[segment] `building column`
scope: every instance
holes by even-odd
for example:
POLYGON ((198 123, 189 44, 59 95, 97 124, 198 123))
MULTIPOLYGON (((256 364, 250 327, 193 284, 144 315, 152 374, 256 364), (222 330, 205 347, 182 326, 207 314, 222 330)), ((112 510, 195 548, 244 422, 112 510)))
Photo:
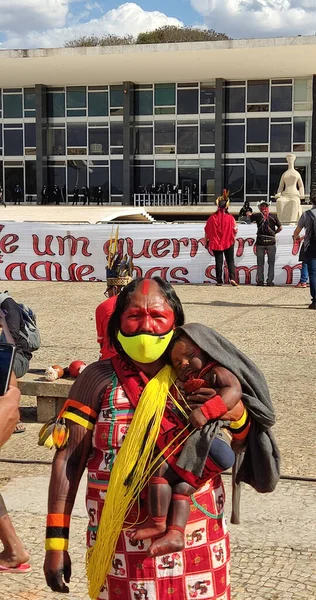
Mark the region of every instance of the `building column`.
POLYGON ((313 92, 312 97, 313 101, 312 116, 312 130, 311 151, 311 180, 310 197, 316 198, 316 75, 313 75, 313 92))
POLYGON ((130 82, 124 82, 123 85, 124 89, 123 112, 123 205, 129 205, 133 204, 134 178, 133 160, 134 150, 133 145, 134 135, 134 83, 130 82))
POLYGON ((225 116, 225 98, 224 79, 216 79, 215 111, 215 198, 221 195, 224 187, 224 169, 223 165, 224 153, 224 127, 223 123, 225 116))
POLYGON ((35 91, 36 121, 36 169, 37 191, 37 202, 41 202, 41 192, 43 185, 47 185, 47 87, 41 84, 35 84, 35 91))

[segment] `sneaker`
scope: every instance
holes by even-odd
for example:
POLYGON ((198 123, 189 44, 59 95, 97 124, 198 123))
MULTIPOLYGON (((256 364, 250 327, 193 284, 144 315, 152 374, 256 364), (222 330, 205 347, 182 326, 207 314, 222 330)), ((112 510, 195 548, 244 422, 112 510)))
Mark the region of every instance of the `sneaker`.
POLYGON ((222 282, 218 282, 217 281, 216 286, 221 286, 224 284, 222 282))
POLYGON ((274 287, 275 283, 274 285, 274 282, 267 282, 267 286, 270 287, 274 287))
POLYGON ((300 282, 294 287, 297 288, 307 288, 308 286, 308 284, 306 283, 300 282))
POLYGON ((257 286, 264 286, 264 282, 257 282, 257 286))
POLYGON ((316 310, 316 302, 312 302, 308 307, 309 309, 316 310))

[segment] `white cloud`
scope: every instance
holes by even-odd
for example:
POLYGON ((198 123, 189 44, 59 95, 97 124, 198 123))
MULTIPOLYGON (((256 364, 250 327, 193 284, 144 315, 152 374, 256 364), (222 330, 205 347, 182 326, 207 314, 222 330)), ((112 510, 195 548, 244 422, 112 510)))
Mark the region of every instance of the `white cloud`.
MULTIPOLYGON (((12 28, 10 32, 6 31, 7 40, 3 43, 3 47, 12 48, 55 47, 62 47, 66 41, 79 37, 93 35, 101 36, 104 34, 114 34, 122 36, 130 34, 137 36, 140 32, 153 30, 159 27, 167 25, 184 25, 178 19, 166 16, 165 14, 158 11, 145 11, 137 4, 128 2, 119 6, 118 8, 110 10, 98 19, 93 19, 66 27, 47 29, 41 32, 32 29, 28 31, 18 32, 12 28)), ((0 0, 0 7, 2 2, 6 2, 8 0, 0 0)), ((27 0, 14 0, 22 2, 27 0)))
POLYGON ((40 30, 50 26, 55 27, 61 27, 65 25, 68 11, 68 0, 0 0, 0 31, 5 33, 9 30, 21 33, 31 28, 40 30))
POLYGON ((314 34, 316 30, 316 0, 191 0, 192 6, 203 16, 208 27, 227 34, 234 38, 246 38, 283 36, 290 36, 314 34))

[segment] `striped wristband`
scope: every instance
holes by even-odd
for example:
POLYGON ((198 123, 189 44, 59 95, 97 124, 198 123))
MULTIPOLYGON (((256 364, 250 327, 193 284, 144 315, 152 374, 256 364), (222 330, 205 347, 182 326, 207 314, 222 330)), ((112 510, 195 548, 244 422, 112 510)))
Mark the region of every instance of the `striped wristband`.
POLYGON ((45 550, 64 550, 68 550, 69 537, 70 515, 60 514, 48 514, 47 517, 46 529, 46 533, 45 550))

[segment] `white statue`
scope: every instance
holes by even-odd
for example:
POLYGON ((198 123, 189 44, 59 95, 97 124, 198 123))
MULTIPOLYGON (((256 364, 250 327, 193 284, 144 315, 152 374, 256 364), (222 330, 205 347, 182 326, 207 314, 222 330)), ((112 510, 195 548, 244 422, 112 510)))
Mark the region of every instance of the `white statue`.
POLYGON ((296 225, 302 213, 301 200, 305 198, 305 194, 304 185, 300 174, 294 167, 296 156, 295 154, 289 154, 285 157, 288 163, 288 169, 282 175, 277 193, 275 196, 276 200, 276 205, 277 215, 281 223, 286 224, 296 225))

